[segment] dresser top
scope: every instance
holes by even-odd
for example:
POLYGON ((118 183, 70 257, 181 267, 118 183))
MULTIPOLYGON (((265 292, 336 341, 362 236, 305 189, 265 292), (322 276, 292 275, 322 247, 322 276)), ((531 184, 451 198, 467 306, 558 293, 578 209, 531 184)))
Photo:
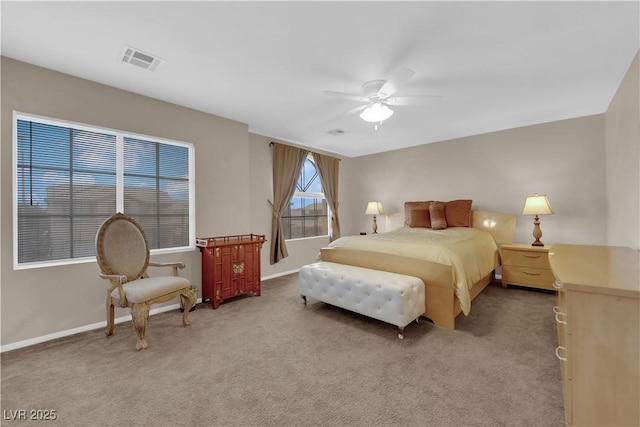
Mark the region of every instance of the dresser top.
POLYGON ((636 298, 640 298, 640 252, 629 248, 605 246, 577 245, 556 244, 551 246, 549 250, 550 265, 555 277, 566 289, 636 298))
POLYGON ((536 252, 548 252, 550 247, 551 246, 533 246, 529 243, 525 244, 526 243, 512 243, 508 244, 502 244, 500 245, 502 249, 506 249, 519 251, 536 252))
POLYGON ((211 237, 196 238, 196 246, 201 247, 217 247, 235 245, 255 243, 262 243, 266 242, 265 235, 247 234, 242 235, 235 235, 211 237))

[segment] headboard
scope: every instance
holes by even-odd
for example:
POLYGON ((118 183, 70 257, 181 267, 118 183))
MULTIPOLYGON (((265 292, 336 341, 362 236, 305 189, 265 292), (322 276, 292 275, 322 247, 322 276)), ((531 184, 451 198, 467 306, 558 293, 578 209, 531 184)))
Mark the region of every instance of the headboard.
POLYGON ((404 212, 399 212, 391 214, 385 216, 385 230, 386 232, 395 230, 403 226, 404 226, 404 218, 405 220, 404 212))
MULTIPOLYGON (((472 210, 472 227, 484 230, 490 233, 494 238, 498 244, 508 243, 512 243, 514 239, 517 215, 496 212, 472 210)), ((385 216, 385 231, 391 231, 399 228, 404 225, 404 212, 399 212, 385 216)))
POLYGON ((484 211, 472 210, 472 227, 485 230, 491 234, 498 244, 508 243, 512 243, 514 239, 517 216, 512 214, 484 211))

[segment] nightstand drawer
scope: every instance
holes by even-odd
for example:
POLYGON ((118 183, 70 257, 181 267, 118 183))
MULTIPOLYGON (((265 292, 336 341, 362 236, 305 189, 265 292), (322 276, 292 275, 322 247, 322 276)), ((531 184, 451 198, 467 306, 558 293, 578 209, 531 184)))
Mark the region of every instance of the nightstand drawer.
POLYGON ((520 266, 547 269, 549 268, 548 253, 546 252, 536 252, 513 250, 503 250, 502 257, 502 265, 520 266))
POLYGON ((552 290, 554 289, 553 287, 554 277, 550 269, 542 269, 530 267, 503 265, 502 270, 502 279, 503 283, 508 283, 526 286, 530 286, 552 290))

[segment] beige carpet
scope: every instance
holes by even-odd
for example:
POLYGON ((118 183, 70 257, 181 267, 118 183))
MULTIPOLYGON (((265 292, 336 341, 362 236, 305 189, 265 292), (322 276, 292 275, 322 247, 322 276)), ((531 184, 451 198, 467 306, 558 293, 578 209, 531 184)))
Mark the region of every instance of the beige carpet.
POLYGON ((136 353, 134 329, 129 322, 116 325, 115 335, 107 339, 101 329, 3 354, 1 380, 3 425, 120 426, 219 426, 229 425, 286 426, 560 426, 564 425, 559 362, 554 355, 556 341, 552 294, 492 284, 474 301, 470 317, 459 316, 457 331, 445 330, 425 321, 407 326, 404 340, 398 340, 394 326, 316 302, 305 307, 297 293, 297 274, 263 282, 262 297, 239 297, 224 303, 217 311, 204 304, 190 314, 191 328, 182 328, 179 310, 151 316, 147 330, 149 349, 136 353), (56 410, 56 421, 10 420, 16 410, 56 410))

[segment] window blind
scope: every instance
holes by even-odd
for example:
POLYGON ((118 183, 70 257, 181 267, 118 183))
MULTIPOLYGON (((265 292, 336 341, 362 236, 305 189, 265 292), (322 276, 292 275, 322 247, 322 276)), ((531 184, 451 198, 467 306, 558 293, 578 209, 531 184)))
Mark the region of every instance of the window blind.
POLYGON ((190 234, 191 194, 191 144, 171 143, 150 138, 134 137, 116 131, 69 125, 63 122, 16 116, 15 182, 17 231, 15 240, 17 265, 39 265, 53 261, 75 260, 95 256, 94 240, 96 232, 102 222, 116 211, 124 212, 140 222, 147 235, 152 249, 188 247, 193 239, 190 234))

